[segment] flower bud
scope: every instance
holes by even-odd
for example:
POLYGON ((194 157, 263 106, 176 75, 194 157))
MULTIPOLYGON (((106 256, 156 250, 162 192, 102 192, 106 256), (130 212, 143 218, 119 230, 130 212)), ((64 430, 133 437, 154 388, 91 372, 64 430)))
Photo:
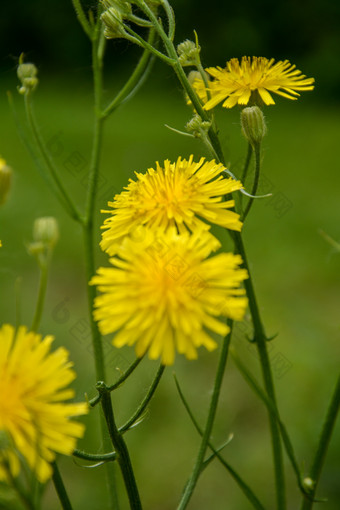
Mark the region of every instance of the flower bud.
POLYGON ((267 131, 265 120, 264 116, 261 110, 258 106, 253 106, 244 108, 241 113, 241 124, 242 132, 245 137, 248 141, 253 147, 256 145, 261 143, 267 131))
POLYGON ((123 16, 127 16, 127 15, 131 14, 132 10, 131 3, 127 1, 121 0, 101 0, 102 6, 103 4, 104 9, 108 10, 112 8, 117 11, 123 16))
POLYGON ((199 115, 195 114, 190 121, 188 121, 185 127, 186 127, 187 131, 191 133, 196 137, 198 138, 202 136, 202 132, 207 133, 211 127, 212 123, 211 121, 203 121, 201 117, 199 115))
POLYGON ((35 89, 38 84, 38 80, 37 75, 38 71, 36 67, 33 63, 22 63, 22 57, 20 57, 20 62, 17 71, 17 75, 22 84, 22 85, 19 89, 19 94, 27 94, 31 92, 35 89))
POLYGON ((104 36, 108 39, 121 38, 125 38, 126 33, 124 29, 123 22, 123 14, 116 8, 111 7, 104 11, 101 16, 101 20, 104 25, 104 36))
POLYGON ((0 158, 0 205, 4 204, 6 202, 7 196, 11 186, 12 174, 12 170, 6 163, 4 159, 0 158))
POLYGON ((195 65, 197 62, 201 48, 192 41, 188 40, 183 41, 185 42, 180 43, 177 47, 177 52, 179 56, 179 60, 182 66, 186 66, 195 65))
POLYGON ((309 477, 305 477, 302 482, 303 485, 305 489, 309 492, 313 490, 315 486, 315 481, 313 480, 309 477))
POLYGON ((47 248, 53 248, 57 242, 59 237, 59 232, 57 220, 53 217, 42 217, 38 218, 34 221, 33 232, 33 238, 36 243, 41 243, 47 248))

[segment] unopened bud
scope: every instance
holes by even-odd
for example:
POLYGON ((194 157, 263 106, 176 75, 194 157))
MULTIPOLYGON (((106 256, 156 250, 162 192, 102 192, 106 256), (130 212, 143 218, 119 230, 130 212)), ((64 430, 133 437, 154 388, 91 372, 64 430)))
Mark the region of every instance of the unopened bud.
POLYGON ((117 11, 123 16, 125 16, 129 15, 132 11, 131 3, 127 1, 121 0, 101 0, 102 6, 103 4, 104 9, 108 9, 107 10, 112 8, 117 11))
POLYGON ((22 85, 19 89, 19 93, 23 94, 27 94, 31 92, 35 89, 38 84, 38 80, 37 75, 38 71, 36 66, 32 63, 21 63, 23 57, 20 57, 20 62, 17 71, 17 75, 22 85))
POLYGON ((195 114, 191 120, 186 124, 186 128, 188 132, 192 133, 194 136, 198 138, 202 136, 202 132, 204 133, 203 134, 208 132, 212 124, 212 122, 208 121, 203 121, 201 117, 199 115, 195 114))
POLYGON ((40 243, 44 245, 49 248, 53 248, 57 242, 59 238, 59 232, 57 220, 53 217, 42 217, 35 220, 33 228, 33 238, 35 242, 40 243))
POLYGON ((121 38, 125 38, 126 34, 123 23, 123 15, 118 9, 111 7, 102 13, 101 20, 104 25, 104 36, 108 39, 121 38))
POLYGON ((302 482, 305 489, 309 492, 313 490, 315 486, 315 481, 309 477, 305 477, 302 482))
POLYGON ((201 48, 192 41, 188 40, 183 41, 185 42, 180 43, 177 47, 177 51, 179 58, 179 60, 182 66, 186 66, 195 65, 197 62, 201 48))
POLYGON ((6 202, 7 196, 11 186, 12 174, 12 170, 6 163, 4 159, 0 158, 0 205, 4 204, 6 202))
POLYGON ((261 110, 258 106, 253 106, 244 108, 241 113, 241 124, 242 132, 245 137, 248 141, 253 147, 256 145, 261 143, 267 131, 265 120, 264 116, 261 110))

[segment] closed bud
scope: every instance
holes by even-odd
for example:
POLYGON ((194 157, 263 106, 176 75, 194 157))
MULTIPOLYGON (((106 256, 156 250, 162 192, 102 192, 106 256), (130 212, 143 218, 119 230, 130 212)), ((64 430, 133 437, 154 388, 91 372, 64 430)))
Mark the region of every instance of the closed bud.
POLYGON ((195 114, 191 120, 186 124, 186 128, 188 132, 192 133, 196 138, 202 137, 202 133, 207 133, 209 130, 212 124, 212 122, 208 121, 203 121, 201 117, 199 115, 195 114))
POLYGON ((117 11, 123 16, 127 16, 127 15, 131 14, 132 10, 131 3, 127 1, 121 0, 101 0, 101 2, 105 10, 106 9, 107 10, 112 8, 117 11))
POLYGON ((17 71, 17 75, 22 85, 19 89, 19 93, 23 94, 27 94, 31 92, 35 89, 38 84, 38 80, 37 75, 38 71, 36 66, 32 63, 22 63, 23 58, 21 55, 19 65, 17 71))
POLYGON ((315 486, 315 481, 313 480, 309 477, 305 477, 302 482, 305 489, 309 492, 313 490, 315 486))
POLYGON ((253 106, 244 108, 241 113, 241 124, 242 132, 245 137, 248 141, 253 147, 256 145, 261 143, 267 131, 265 120, 264 116, 261 110, 258 106, 253 106))
POLYGON ((121 12, 115 8, 111 7, 104 11, 101 16, 101 20, 104 25, 104 36, 108 39, 121 38, 125 38, 126 34, 123 24, 123 16, 121 12))
POLYGON ((0 205, 4 204, 5 203, 11 186, 12 174, 12 170, 1 157, 0 160, 0 205))
POLYGON ((33 228, 33 238, 35 243, 41 243, 47 248, 53 248, 57 242, 59 237, 59 232, 57 220, 53 217, 43 217, 35 220, 33 228))
POLYGON ((180 43, 177 47, 177 51, 179 58, 179 60, 182 66, 188 66, 196 64, 199 57, 199 54, 201 49, 199 45, 194 43, 195 42, 188 40, 183 41, 185 42, 180 43))

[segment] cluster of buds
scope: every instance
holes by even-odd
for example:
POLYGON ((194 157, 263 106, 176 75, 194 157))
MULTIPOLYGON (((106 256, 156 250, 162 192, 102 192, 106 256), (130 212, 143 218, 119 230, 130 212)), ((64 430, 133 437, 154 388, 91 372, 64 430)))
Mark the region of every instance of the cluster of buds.
POLYGON ((182 66, 187 66, 196 65, 199 60, 199 55, 201 49, 197 42, 195 43, 189 40, 185 40, 184 42, 180 43, 177 47, 177 51, 179 58, 179 60, 182 66))
POLYGON ((251 106, 243 109, 241 113, 241 124, 242 132, 245 137, 252 146, 253 148, 257 145, 261 143, 267 131, 265 120, 262 110, 257 106, 251 106))
POLYGON ((38 84, 38 80, 37 75, 38 71, 36 66, 32 63, 23 63, 23 56, 21 56, 19 62, 17 71, 17 75, 20 81, 21 81, 21 85, 18 89, 19 93, 24 95, 30 93, 34 91, 38 84))
POLYGON ((121 0, 100 0, 105 10, 104 11, 101 16, 101 19, 104 25, 104 34, 107 39, 121 38, 125 38, 127 34, 124 28, 124 21, 132 12, 131 3, 121 0))
POLYGON ((197 114, 195 114, 192 118, 186 125, 186 130, 190 133, 197 138, 203 137, 202 136, 202 134, 206 134, 209 130, 213 122, 209 121, 203 121, 201 117, 197 114))
POLYGON ((1 158, 0 159, 0 205, 2 205, 6 202, 9 191, 11 186, 12 174, 12 169, 7 165, 5 160, 1 158))

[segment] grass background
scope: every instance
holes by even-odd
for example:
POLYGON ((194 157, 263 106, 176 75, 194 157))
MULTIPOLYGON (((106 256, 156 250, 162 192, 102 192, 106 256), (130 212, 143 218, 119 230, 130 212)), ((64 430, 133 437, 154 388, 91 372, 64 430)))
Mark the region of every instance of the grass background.
MULTIPOLYGON (((281 413, 290 433, 301 465, 309 468, 338 368, 340 327, 339 314, 340 257, 319 233, 320 228, 336 240, 340 239, 339 206, 340 175, 338 157, 340 107, 333 104, 316 102, 312 93, 306 93, 295 103, 279 98, 276 105, 265 110, 269 132, 263 143, 263 169, 262 188, 272 186, 273 198, 257 201, 244 228, 244 235, 261 311, 268 334, 279 334, 272 344, 271 355, 281 413), (282 215, 282 199, 287 205, 287 212, 282 215)), ((64 345, 70 350, 78 376, 76 384, 77 398, 95 394, 93 364, 87 325, 86 286, 81 232, 76 224, 67 217, 39 175, 19 139, 4 93, 9 89, 13 92, 17 111, 24 123, 23 100, 16 94, 14 70, 0 84, 0 105, 2 116, 0 127, 0 151, 15 171, 9 202, 0 211, 0 228, 3 247, 0 251, 0 321, 16 323, 16 282, 20 281, 21 323, 29 325, 32 320, 39 270, 25 248, 30 239, 34 218, 50 215, 57 217, 60 225, 60 239, 54 254, 41 329, 42 334, 53 333, 56 337, 55 345, 64 345)), ((175 508, 197 452, 199 439, 178 397, 172 375, 174 371, 200 423, 204 423, 219 352, 209 354, 202 351, 196 363, 178 357, 173 368, 167 370, 144 422, 126 436, 145 508, 149 510, 169 510, 175 508)), ((101 180, 96 219, 98 242, 103 215, 99 212, 114 193, 120 191, 134 171, 144 171, 157 160, 206 155, 198 141, 179 136, 165 128, 164 123, 181 130, 190 117, 190 110, 185 106, 181 91, 169 72, 159 74, 156 66, 148 85, 130 102, 121 107, 107 123, 101 162, 101 180)), ((73 76, 42 76, 35 98, 36 112, 42 132, 57 163, 63 180, 81 208, 84 204, 86 177, 92 133, 92 92, 87 78, 78 69, 73 76)), ((255 490, 267 508, 273 508, 273 486, 266 412, 229 361, 213 436, 214 445, 222 444, 232 431, 234 438, 224 451, 225 457, 255 490)), ((251 508, 223 467, 215 460, 203 474, 188 509, 234 510, 251 508)), ((86 469, 75 465, 72 459, 62 458, 60 464, 75 509, 106 508, 104 467, 86 469)), ((145 359, 130 380, 113 395, 118 423, 127 420, 143 396, 158 365, 145 359)), ((240 133, 239 109, 217 111, 217 117, 223 143, 232 171, 238 173, 245 155, 246 144, 240 133)), ((318 494, 329 499, 324 508, 336 510, 339 502, 338 467, 340 436, 338 428, 333 436, 318 494)), ((131 349, 115 350, 105 338, 109 383, 135 358, 131 349)), ((97 425, 97 410, 86 417, 87 433, 79 446, 98 453, 102 447, 97 425)), ((253 372, 260 376, 257 359, 239 327, 232 343, 253 372)), ((287 482, 289 489, 289 508, 299 508, 299 495, 291 469, 287 462, 287 482)), ((44 505, 50 510, 60 509, 51 483, 46 490, 44 505)), ((107 98, 117 89, 122 77, 109 76, 106 82, 107 98)), ((218 233, 226 248, 232 248, 228 236, 220 229, 218 233)), ((118 485, 123 508, 128 508, 119 476, 118 485)), ((97 264, 106 264, 106 257, 97 250, 97 264)), ((9 500, 3 508, 17 508, 9 500)))

